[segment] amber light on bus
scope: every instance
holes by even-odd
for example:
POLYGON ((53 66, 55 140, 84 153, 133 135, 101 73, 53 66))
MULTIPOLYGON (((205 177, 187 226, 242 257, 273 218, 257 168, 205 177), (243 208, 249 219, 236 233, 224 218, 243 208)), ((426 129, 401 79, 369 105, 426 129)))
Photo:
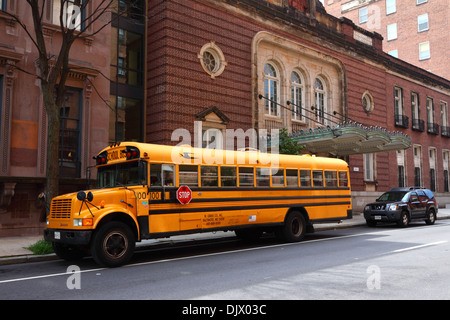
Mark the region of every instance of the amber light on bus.
POLYGON ((93 220, 92 218, 89 218, 85 219, 73 219, 73 226, 93 226, 93 220))

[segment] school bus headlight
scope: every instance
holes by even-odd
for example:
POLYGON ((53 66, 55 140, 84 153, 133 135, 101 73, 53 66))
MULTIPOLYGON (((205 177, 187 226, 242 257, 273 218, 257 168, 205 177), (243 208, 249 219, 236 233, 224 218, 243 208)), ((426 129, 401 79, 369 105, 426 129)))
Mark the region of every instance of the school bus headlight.
POLYGON ((93 224, 93 220, 92 218, 88 218, 86 219, 73 219, 73 226, 77 227, 86 226, 92 226, 93 224))

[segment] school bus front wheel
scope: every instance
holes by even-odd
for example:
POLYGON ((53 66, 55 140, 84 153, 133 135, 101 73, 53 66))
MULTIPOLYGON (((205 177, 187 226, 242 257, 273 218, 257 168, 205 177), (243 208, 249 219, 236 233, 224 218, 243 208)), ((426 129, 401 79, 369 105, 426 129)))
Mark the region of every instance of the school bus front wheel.
POLYGON ((91 250, 92 256, 97 263, 103 265, 110 267, 115 267, 120 266, 128 262, 132 256, 135 248, 136 239, 134 234, 128 225, 118 221, 111 221, 101 227, 94 234, 91 244, 91 250))

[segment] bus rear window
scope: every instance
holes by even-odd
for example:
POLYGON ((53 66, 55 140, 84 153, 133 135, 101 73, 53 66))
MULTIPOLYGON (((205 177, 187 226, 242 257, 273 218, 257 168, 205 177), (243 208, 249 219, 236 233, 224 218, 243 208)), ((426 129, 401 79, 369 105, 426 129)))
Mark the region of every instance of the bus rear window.
POLYGON ((348 176, 346 171, 340 171, 339 174, 339 187, 348 187, 348 176))

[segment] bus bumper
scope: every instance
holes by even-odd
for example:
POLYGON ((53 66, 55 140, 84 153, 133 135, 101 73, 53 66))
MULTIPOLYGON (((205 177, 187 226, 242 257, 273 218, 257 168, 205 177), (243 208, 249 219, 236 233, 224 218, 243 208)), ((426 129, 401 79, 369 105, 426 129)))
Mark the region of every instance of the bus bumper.
POLYGON ((88 245, 90 241, 92 234, 93 230, 74 230, 44 229, 44 239, 49 242, 55 242, 67 244, 72 245, 88 245))

